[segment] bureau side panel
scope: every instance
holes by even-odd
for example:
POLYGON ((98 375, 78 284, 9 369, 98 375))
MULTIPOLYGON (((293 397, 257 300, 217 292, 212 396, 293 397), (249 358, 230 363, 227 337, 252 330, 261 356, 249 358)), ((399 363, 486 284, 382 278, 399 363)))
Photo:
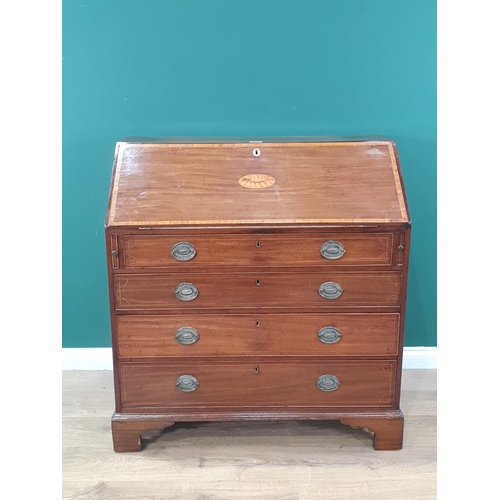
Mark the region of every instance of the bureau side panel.
POLYGON ((116 312, 115 305, 116 299, 114 291, 114 270, 119 268, 119 262, 115 252, 117 252, 118 239, 117 235, 113 233, 109 227, 105 227, 106 252, 108 277, 108 286, 110 313, 111 338, 113 358, 113 368, 115 404, 115 408, 116 412, 121 411, 120 386, 119 372, 117 368, 118 364, 117 335, 116 334, 116 312))
POLYGON ((403 247, 401 258, 402 278, 401 300, 400 311, 400 319, 399 342, 397 372, 395 402, 396 408, 399 408, 400 401, 402 370, 405 324, 407 304, 408 276, 410 250, 411 234, 411 228, 409 227, 400 233, 400 247, 403 247))

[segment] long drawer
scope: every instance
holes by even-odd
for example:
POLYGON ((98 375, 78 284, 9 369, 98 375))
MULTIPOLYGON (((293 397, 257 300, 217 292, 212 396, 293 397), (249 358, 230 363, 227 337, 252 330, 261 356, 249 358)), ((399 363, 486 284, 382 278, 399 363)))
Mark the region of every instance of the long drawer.
POLYGON ((223 235, 215 236, 185 235, 176 236, 150 235, 122 235, 123 255, 123 266, 128 269, 143 268, 162 268, 187 270, 210 266, 242 266, 247 267, 258 266, 283 267, 327 265, 328 266, 351 266, 355 265, 374 266, 386 266, 391 264, 393 251, 393 233, 379 233, 374 234, 328 234, 319 236, 315 234, 294 237, 277 235, 223 235))
POLYGON ((186 273, 180 276, 172 275, 140 275, 126 274, 113 276, 117 311, 138 310, 177 310, 195 308, 221 309, 234 307, 241 308, 300 307, 325 308, 367 306, 399 306, 401 297, 401 273, 397 272, 369 272, 299 273, 275 273, 203 274, 186 273))
POLYGON ((240 407, 263 406, 267 408, 282 407, 390 407, 394 402, 396 367, 396 361, 368 361, 260 362, 247 359, 235 362, 224 362, 213 360, 206 362, 151 364, 130 363, 118 365, 123 409, 185 407, 240 407))
POLYGON ((155 315, 119 315, 116 319, 118 357, 149 357, 156 356, 179 357, 185 356, 286 355, 361 356, 394 356, 398 355, 399 314, 382 313, 362 314, 310 314, 213 315, 188 313, 184 315, 161 316, 155 315))

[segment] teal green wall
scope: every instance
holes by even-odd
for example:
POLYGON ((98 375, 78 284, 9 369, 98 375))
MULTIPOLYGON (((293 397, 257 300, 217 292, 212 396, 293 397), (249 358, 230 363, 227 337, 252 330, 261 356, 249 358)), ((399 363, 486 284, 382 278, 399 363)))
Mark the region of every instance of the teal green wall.
POLYGON ((397 140, 413 221, 406 335, 406 346, 436 346, 436 1, 366 0, 254 0, 250 1, 220 0, 106 0, 63 0, 63 347, 110 347, 107 286, 103 228, 115 142, 127 136, 191 136, 384 135, 397 140))

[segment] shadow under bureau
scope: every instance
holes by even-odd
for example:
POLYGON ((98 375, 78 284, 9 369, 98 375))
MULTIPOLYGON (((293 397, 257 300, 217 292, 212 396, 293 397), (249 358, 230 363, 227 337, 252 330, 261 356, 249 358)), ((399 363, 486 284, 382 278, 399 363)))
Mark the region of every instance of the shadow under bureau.
POLYGON ((117 143, 105 230, 109 281, 116 407, 112 420, 114 451, 140 451, 142 433, 178 422, 304 419, 333 420, 373 431, 375 449, 401 449, 404 419, 399 407, 404 322, 410 237, 410 219, 396 146, 391 140, 334 140, 322 137, 264 141, 132 139, 117 143))

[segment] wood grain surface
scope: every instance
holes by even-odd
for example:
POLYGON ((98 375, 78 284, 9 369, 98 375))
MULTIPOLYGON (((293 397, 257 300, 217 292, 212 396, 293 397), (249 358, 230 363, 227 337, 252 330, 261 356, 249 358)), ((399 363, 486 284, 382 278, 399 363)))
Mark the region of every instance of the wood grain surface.
POLYGON ((262 419, 340 419, 354 427, 366 427, 375 433, 375 449, 393 450, 402 447, 403 416, 398 406, 405 305, 410 220, 395 143, 389 140, 362 140, 353 142, 293 141, 252 144, 239 141, 206 143, 127 141, 117 144, 106 225, 116 403, 112 424, 116 452, 140 450, 142 433, 150 423, 156 429, 181 421, 202 421, 262 419), (171 331, 165 343, 163 330, 171 319, 196 321, 203 334, 195 345, 180 345, 171 331), (338 352, 321 343, 317 337, 322 318, 337 314, 344 331, 338 352), (318 376, 335 381, 334 374, 341 382, 335 391, 320 391, 318 376), (192 392, 180 391, 175 384, 182 380, 196 385, 192 392), (325 243, 330 249, 330 255, 320 252, 325 243), (366 322, 366 314, 373 314, 373 325, 366 322), (339 259, 326 259, 340 252, 339 259))
POLYGON ((353 361, 339 360, 287 362, 282 360, 274 362, 245 358, 237 361, 221 361, 212 359, 190 362, 183 360, 160 364, 144 363, 123 363, 119 365, 122 409, 132 409, 165 408, 190 407, 198 411, 204 408, 248 408, 262 406, 269 410, 292 410, 298 408, 324 407, 328 410, 335 408, 389 408, 394 401, 395 361, 378 360, 366 361, 353 361), (176 381, 182 375, 194 376, 200 385, 193 392, 183 392, 176 388, 176 381), (333 375, 340 381, 340 386, 334 391, 322 391, 316 385, 319 377, 326 374, 333 375))
POLYGON ((122 274, 114 276, 114 288, 117 310, 186 310, 200 308, 208 309, 241 308, 298 308, 303 307, 332 310, 331 308, 372 306, 391 307, 399 306, 402 274, 398 272, 373 272, 360 273, 349 272, 295 273, 282 273, 262 272, 233 274, 187 273, 180 275, 154 275, 122 274), (181 283, 192 283, 198 290, 198 296, 191 301, 182 301, 175 297, 174 292, 181 283), (324 282, 334 282, 340 285, 344 292, 336 299, 324 299, 317 291, 324 282))
POLYGON ((330 500, 334 498, 345 500, 436 500, 436 372, 429 370, 413 370, 403 372, 401 406, 405 416, 404 448, 397 451, 377 451, 372 449, 370 433, 363 429, 353 429, 338 422, 312 421, 288 421, 177 423, 163 431, 150 431, 144 435, 145 449, 140 453, 114 453, 112 446, 110 417, 114 408, 112 371, 91 372, 71 371, 63 372, 62 443, 62 499, 67 500, 161 499, 166 500, 330 500))
POLYGON ((211 266, 257 266, 289 267, 298 266, 327 266, 331 267, 361 265, 386 266, 392 263, 393 233, 367 234, 342 234, 331 232, 330 234, 319 236, 313 233, 295 237, 269 235, 241 236, 216 235, 204 236, 197 234, 190 234, 170 236, 149 236, 123 235, 123 257, 124 267, 128 269, 157 267, 170 269, 189 270, 211 266), (171 254, 173 246, 180 242, 189 242, 197 252, 190 261, 178 261, 171 254), (325 259, 320 252, 322 245, 329 241, 339 242, 344 248, 345 254, 337 259, 325 259))
POLYGON ((213 356, 236 355, 272 355, 367 356, 396 356, 398 352, 399 322, 400 314, 334 314, 330 313, 318 314, 286 314, 227 315, 189 314, 181 315, 162 316, 154 315, 119 315, 116 319, 118 357, 122 358, 145 357, 213 356), (194 328, 199 336, 195 343, 185 345, 176 340, 176 332, 184 327, 194 328), (339 341, 330 344, 321 342, 318 336, 320 330, 329 326, 335 327, 340 333, 341 337, 339 341))
POLYGON ((349 222, 359 224, 373 222, 409 222, 394 145, 391 141, 369 142, 269 143, 257 145, 261 153, 257 158, 252 154, 255 144, 138 144, 118 143, 107 224, 111 226, 166 225, 182 225, 294 223, 330 223, 349 222), (275 179, 275 183, 263 189, 248 189, 240 185, 239 180, 249 175, 269 175, 275 179))

